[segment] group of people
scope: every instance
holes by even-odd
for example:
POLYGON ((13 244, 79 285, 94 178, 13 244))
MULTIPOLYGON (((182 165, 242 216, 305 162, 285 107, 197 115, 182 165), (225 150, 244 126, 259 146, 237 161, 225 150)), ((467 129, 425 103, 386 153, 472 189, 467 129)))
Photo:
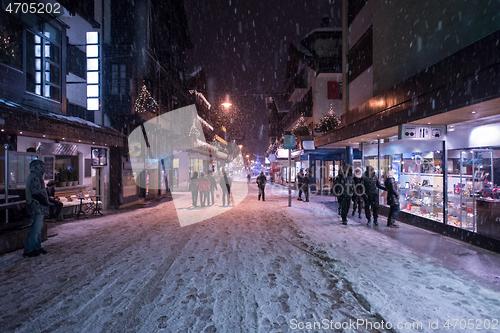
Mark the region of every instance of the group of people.
POLYGON ((337 196, 339 205, 339 213, 341 216, 343 224, 347 224, 347 217, 350 207, 351 199, 353 202, 353 208, 352 215, 353 217, 358 209, 358 215, 361 219, 362 202, 364 202, 367 225, 371 224, 372 212, 374 225, 378 225, 378 218, 379 198, 377 189, 387 191, 387 201, 390 208, 386 226, 394 228, 399 227, 394 223, 400 210, 399 197, 397 186, 394 176, 394 172, 391 170, 387 172, 386 178, 383 185, 381 184, 372 166, 368 166, 363 176, 360 168, 353 173, 351 165, 344 165, 336 178, 332 188, 334 196, 337 196))
MULTIPOLYGON (((213 205, 215 204, 215 197, 214 192, 218 189, 216 181, 211 170, 209 170, 206 175, 203 171, 199 175, 198 172, 194 172, 189 183, 189 190, 192 196, 192 203, 193 207, 198 207, 198 194, 199 196, 199 205, 202 207, 213 205)), ((227 174, 225 170, 223 170, 219 185, 222 191, 222 200, 223 206, 231 205, 231 201, 230 196, 231 192, 232 180, 227 174)))
POLYGON ((313 183, 313 180, 307 168, 305 171, 305 174, 303 169, 300 169, 299 173, 297 175, 297 180, 298 188, 299 192, 297 200, 306 202, 309 202, 310 194, 309 189, 309 185, 313 183), (305 197, 305 201, 302 198, 303 193, 305 197))

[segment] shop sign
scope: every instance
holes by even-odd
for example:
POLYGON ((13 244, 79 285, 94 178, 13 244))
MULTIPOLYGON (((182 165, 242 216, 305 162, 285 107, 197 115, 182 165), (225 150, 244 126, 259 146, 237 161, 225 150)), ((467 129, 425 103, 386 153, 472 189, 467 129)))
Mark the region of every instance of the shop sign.
POLYGON ((399 131, 399 139, 442 139, 446 131, 446 126, 442 125, 425 125, 405 124, 401 124, 399 131))
POLYGON ((92 166, 106 166, 107 164, 107 152, 106 148, 96 148, 92 147, 91 150, 91 160, 92 166))
POLYGON ((306 150, 313 150, 315 149, 314 142, 315 141, 312 140, 308 141, 302 141, 303 149, 306 150))
POLYGON ((276 153, 278 159, 279 158, 288 158, 288 149, 278 149, 276 153))
POLYGON ((294 149, 296 144, 295 140, 295 136, 293 135, 284 135, 284 148, 287 149, 294 149))

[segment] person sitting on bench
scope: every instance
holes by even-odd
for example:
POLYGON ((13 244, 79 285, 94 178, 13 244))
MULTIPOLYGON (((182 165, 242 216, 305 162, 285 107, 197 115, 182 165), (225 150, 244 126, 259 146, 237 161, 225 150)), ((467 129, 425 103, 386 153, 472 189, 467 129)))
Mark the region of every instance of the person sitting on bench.
POLYGON ((49 218, 53 218, 57 221, 62 221, 63 219, 61 213, 63 206, 63 204, 55 194, 55 185, 56 183, 52 180, 48 182, 47 187, 47 193, 49 201, 49 211, 50 215, 49 218))

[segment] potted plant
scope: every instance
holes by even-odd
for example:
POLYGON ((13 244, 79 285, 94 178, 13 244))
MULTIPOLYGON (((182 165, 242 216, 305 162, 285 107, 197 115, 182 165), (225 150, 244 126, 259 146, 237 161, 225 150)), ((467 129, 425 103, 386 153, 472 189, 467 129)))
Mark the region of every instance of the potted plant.
POLYGON ((68 170, 62 170, 60 173, 60 186, 65 187, 67 186, 68 182, 68 170))
POLYGON ((72 182, 73 180, 72 186, 77 186, 79 181, 78 177, 79 179, 78 170, 75 168, 73 168, 71 172, 72 174, 72 182))

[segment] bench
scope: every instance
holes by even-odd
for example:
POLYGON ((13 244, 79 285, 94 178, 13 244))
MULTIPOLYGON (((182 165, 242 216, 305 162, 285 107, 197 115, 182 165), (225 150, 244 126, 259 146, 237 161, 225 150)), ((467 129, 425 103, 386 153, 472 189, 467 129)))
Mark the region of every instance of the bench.
MULTIPOLYGON (((79 195, 83 195, 88 197, 88 192, 86 186, 79 186, 77 187, 56 187, 55 192, 55 196, 59 197, 59 201, 63 204, 62 214, 63 216, 74 215, 78 212, 80 204, 80 200, 78 198, 79 195), (87 195, 83 194, 87 192, 87 195)), ((82 201, 82 205, 86 206, 92 203, 90 198, 86 198, 86 199, 82 201)))

